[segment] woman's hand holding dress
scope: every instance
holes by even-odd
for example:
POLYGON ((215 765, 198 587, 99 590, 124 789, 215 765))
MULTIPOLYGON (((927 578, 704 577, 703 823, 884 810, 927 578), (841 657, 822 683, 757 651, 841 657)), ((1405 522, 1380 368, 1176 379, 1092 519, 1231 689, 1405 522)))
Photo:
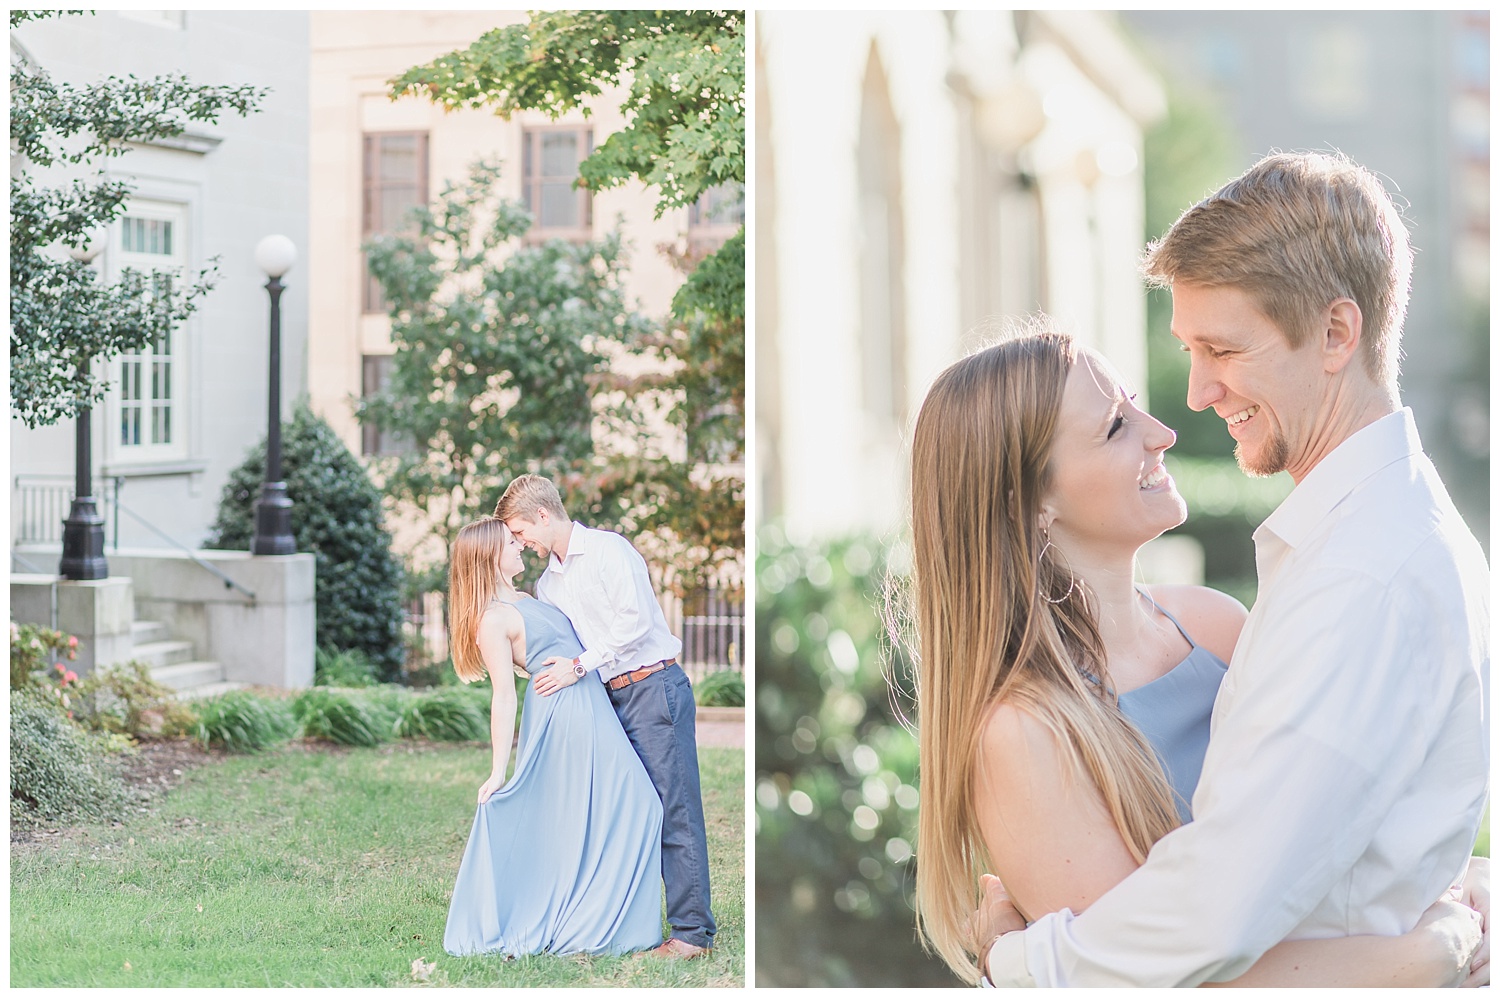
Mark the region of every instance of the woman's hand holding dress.
POLYGON ((496 792, 502 788, 504 784, 504 775, 492 775, 481 785, 478 791, 477 800, 478 804, 483 804, 496 792))

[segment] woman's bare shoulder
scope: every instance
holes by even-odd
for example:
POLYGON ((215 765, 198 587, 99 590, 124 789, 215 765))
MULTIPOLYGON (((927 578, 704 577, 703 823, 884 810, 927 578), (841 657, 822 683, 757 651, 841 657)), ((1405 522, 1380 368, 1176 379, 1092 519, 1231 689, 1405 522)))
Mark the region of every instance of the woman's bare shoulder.
POLYGON ((974 808, 992 871, 1002 878, 1016 906, 1030 918, 1065 907, 1079 912, 1126 876, 1135 865, 1094 782, 1079 768, 1077 752, 1032 704, 1008 698, 989 708, 982 723, 974 808))
POLYGON ((513 605, 496 601, 489 604, 482 615, 479 623, 477 637, 482 646, 486 639, 510 639, 523 632, 525 624, 520 613, 513 605))
POLYGON ((1197 644, 1206 648, 1225 662, 1229 662, 1248 614, 1246 608, 1234 597, 1209 587, 1190 585, 1156 585, 1145 587, 1150 595, 1161 607, 1174 616, 1197 644))
POLYGON ((981 722, 979 745, 981 770, 986 777, 999 780, 1003 784, 1018 780, 1029 783, 1038 778, 1044 779, 1061 771, 1067 762, 1059 737, 1055 730, 1022 697, 1008 697, 996 701, 987 710, 981 722))

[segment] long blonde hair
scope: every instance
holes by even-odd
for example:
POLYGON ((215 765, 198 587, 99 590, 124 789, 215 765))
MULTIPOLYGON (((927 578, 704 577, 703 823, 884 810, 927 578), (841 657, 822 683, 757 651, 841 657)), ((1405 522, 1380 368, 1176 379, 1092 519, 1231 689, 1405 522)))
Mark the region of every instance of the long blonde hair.
POLYGON ((1142 862, 1152 843, 1179 823, 1165 774, 1147 742, 1119 711, 1110 689, 1092 595, 1048 541, 1039 519, 1049 482, 1049 461, 1067 375, 1079 357, 1073 340, 1056 332, 1020 336, 984 349, 950 366, 933 383, 918 415, 913 439, 911 505, 914 612, 918 643, 918 719, 921 780, 917 851, 916 906, 923 939, 963 980, 976 983, 979 970, 966 948, 965 922, 978 904, 978 877, 989 864, 975 809, 980 727, 989 709, 1001 700, 1024 709, 1045 724, 1099 791, 1134 858, 1142 862))
POLYGON ((501 519, 486 517, 462 527, 451 549, 448 592, 449 608, 449 644, 455 672, 465 684, 482 679, 486 672, 477 641, 477 630, 484 613, 497 591, 497 567, 501 553, 509 539, 509 530, 501 519))

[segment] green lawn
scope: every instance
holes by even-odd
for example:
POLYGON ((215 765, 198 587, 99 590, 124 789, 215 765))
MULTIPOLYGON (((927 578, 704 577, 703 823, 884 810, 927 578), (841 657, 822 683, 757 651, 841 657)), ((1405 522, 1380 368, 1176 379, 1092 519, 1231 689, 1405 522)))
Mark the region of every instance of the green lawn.
POLYGON ((488 768, 488 748, 403 742, 371 749, 311 749, 299 743, 257 756, 234 757, 190 770, 183 785, 120 827, 85 826, 50 842, 12 847, 10 986, 411 986, 414 959, 434 964, 426 984, 476 986, 744 986, 744 754, 738 749, 700 749, 719 942, 712 958, 687 962, 578 957, 452 958, 441 947, 449 897, 473 814, 475 789, 488 768))

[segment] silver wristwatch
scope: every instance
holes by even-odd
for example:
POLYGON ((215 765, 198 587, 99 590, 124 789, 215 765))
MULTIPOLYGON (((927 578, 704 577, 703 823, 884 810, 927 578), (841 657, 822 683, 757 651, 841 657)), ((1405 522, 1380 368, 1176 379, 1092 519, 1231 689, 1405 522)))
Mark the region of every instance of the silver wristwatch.
POLYGON ((579 658, 574 658, 572 662, 572 670, 576 678, 581 678, 587 673, 579 658))

